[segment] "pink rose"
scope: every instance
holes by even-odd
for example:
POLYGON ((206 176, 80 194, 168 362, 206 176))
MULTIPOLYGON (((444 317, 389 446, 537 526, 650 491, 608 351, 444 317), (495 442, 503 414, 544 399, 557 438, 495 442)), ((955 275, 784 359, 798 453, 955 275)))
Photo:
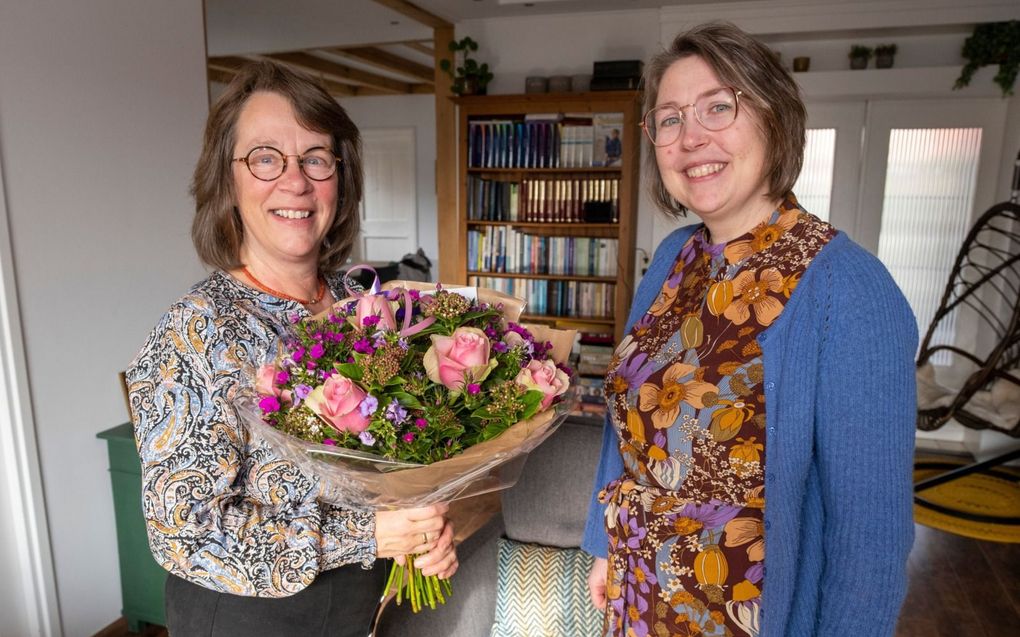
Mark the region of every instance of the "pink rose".
POLYGON ((373 316, 379 316, 377 328, 392 331, 396 330, 396 323, 391 303, 382 295, 367 295, 359 298, 357 302, 355 315, 354 319, 355 323, 355 327, 360 328, 364 326, 363 320, 368 317, 373 316))
POLYGON ((452 391, 459 391, 464 387, 466 377, 471 382, 478 383, 485 378, 496 364, 494 359, 490 361, 490 341, 482 330, 476 328, 460 327, 450 336, 431 335, 432 346, 426 351, 423 362, 430 380, 443 385, 452 391))
POLYGON ((370 419, 362 415, 359 406, 362 400, 366 397, 366 393, 349 379, 338 374, 334 374, 327 379, 324 384, 316 387, 310 392, 305 401, 309 408, 340 432, 346 431, 357 434, 365 430, 370 423, 370 419))
POLYGON ((513 331, 507 331, 504 335, 502 341, 512 348, 526 341, 523 336, 517 332, 513 331))
POLYGON ((514 380, 529 390, 536 390, 542 392, 544 396, 541 403, 542 410, 548 408, 556 396, 563 394, 569 386, 569 380, 566 374, 556 366, 554 362, 548 360, 544 361, 532 360, 527 367, 523 368, 514 380))
POLYGON ((284 390, 277 386, 277 379, 280 369, 275 365, 264 365, 259 368, 256 377, 255 389, 260 395, 278 397, 283 403, 287 403, 291 402, 291 390, 284 390))
POLYGON ((278 395, 279 392, 275 385, 275 379, 279 369, 274 365, 262 365, 257 372, 255 387, 256 391, 261 395, 270 396, 278 395))

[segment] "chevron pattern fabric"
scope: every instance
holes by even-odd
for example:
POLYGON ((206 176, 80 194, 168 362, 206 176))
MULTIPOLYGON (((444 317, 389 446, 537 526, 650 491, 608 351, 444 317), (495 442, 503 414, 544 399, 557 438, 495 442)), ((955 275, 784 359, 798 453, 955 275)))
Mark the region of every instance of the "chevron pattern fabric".
POLYGON ((500 539, 498 558, 498 578, 495 620, 490 637, 586 637, 602 635, 603 613, 592 606, 587 589, 587 577, 594 559, 579 549, 555 548, 500 539))

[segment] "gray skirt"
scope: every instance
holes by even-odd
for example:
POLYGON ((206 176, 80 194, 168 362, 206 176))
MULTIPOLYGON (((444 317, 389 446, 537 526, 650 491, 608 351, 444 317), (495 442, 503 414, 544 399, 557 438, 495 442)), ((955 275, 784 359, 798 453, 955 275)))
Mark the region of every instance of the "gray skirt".
POLYGON ((377 560, 371 570, 365 570, 359 565, 350 565, 320 573, 311 585, 294 595, 282 598, 265 598, 241 596, 216 592, 173 575, 168 576, 165 594, 167 627, 171 637, 290 637, 365 637, 369 635, 382 593, 390 560, 377 560))

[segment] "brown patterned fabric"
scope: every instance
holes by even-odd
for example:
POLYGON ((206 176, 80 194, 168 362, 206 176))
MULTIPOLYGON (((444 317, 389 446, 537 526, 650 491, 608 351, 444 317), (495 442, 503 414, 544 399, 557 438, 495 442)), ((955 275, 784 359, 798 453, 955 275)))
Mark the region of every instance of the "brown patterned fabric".
POLYGON ((695 232, 684 246, 656 301, 619 345, 606 378, 606 393, 627 473, 603 492, 610 545, 606 636, 757 636, 764 582, 764 472, 766 453, 764 374, 758 335, 776 320, 813 257, 835 234, 834 228, 802 210, 791 194, 767 220, 746 234, 723 245, 711 245, 704 226, 695 232))

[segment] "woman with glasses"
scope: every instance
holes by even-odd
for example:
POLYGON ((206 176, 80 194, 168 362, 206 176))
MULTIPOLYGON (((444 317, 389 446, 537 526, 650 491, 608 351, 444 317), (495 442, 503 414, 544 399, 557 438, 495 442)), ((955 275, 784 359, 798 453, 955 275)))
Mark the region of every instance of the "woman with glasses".
POLYGON ((458 566, 443 506, 383 512, 343 509, 317 500, 315 481, 265 446, 250 442, 232 407, 232 399, 249 386, 275 340, 285 334, 291 322, 324 310, 344 294, 338 271, 357 236, 362 182, 359 132, 338 103, 316 83, 277 64, 262 61, 240 70, 211 110, 192 188, 197 206, 191 233, 200 259, 216 270, 171 307, 153 331, 127 373, 143 478, 143 509, 153 556, 170 573, 166 588, 167 623, 172 635, 345 635, 366 637, 384 584, 383 558, 416 553, 423 573, 450 577, 458 566))
POLYGON ((691 211, 701 223, 680 228, 663 240, 637 292, 623 341, 617 347, 605 381, 609 416, 583 548, 597 557, 588 581, 594 605, 606 609, 605 636, 891 636, 905 591, 905 566, 912 540, 911 473, 915 404, 913 360, 918 335, 911 310, 882 264, 843 234, 802 208, 791 190, 802 165, 806 114, 797 86, 772 51, 732 25, 715 23, 684 32, 646 68, 644 129, 647 134, 653 199, 664 212, 678 218, 691 211))

